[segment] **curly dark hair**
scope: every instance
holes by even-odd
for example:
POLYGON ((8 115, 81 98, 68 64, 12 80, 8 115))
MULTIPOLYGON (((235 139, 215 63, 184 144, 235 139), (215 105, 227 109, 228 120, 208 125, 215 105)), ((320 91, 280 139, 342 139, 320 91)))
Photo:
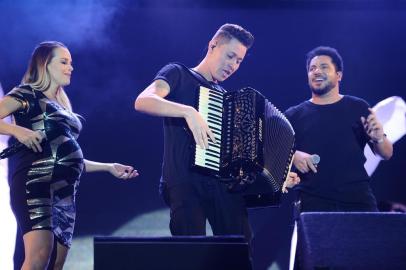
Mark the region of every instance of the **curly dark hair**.
POLYGON ((333 64, 335 65, 336 71, 343 72, 343 61, 341 56, 336 49, 331 47, 325 46, 319 46, 307 53, 306 57, 306 67, 308 71, 309 69, 309 65, 311 61, 314 57, 322 55, 327 56, 329 56, 332 60, 333 64))

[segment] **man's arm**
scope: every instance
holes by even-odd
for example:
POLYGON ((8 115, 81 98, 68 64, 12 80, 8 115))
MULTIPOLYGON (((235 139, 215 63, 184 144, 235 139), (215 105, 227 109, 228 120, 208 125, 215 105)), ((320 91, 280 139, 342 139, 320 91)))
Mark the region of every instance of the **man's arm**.
POLYGON ((135 102, 134 106, 136 110, 149 114, 158 116, 175 117, 181 117, 185 119, 194 137, 195 141, 200 147, 204 149, 208 147, 208 136, 214 143, 215 141, 214 135, 207 124, 196 109, 191 106, 181 104, 164 99, 170 93, 170 86, 166 81, 159 79, 151 83, 144 91, 140 93, 135 102))
POLYGON ((361 117, 361 120, 364 126, 365 131, 369 137, 373 144, 373 151, 384 159, 387 160, 391 158, 393 154, 393 146, 391 142, 387 139, 384 133, 382 124, 378 120, 375 114, 372 109, 369 109, 370 113, 367 118, 361 117))
POLYGON ((190 112, 193 108, 189 106, 166 100, 165 97, 169 94, 170 90, 170 86, 166 81, 158 79, 151 83, 144 91, 140 93, 135 102, 134 106, 136 110, 149 114, 158 116, 177 117, 186 117, 190 112))
POLYGON ((378 141, 373 140, 373 149, 374 153, 379 155, 380 156, 384 159, 387 160, 391 158, 393 154, 393 146, 391 142, 385 137, 387 136, 383 136, 382 139, 376 140, 378 141))

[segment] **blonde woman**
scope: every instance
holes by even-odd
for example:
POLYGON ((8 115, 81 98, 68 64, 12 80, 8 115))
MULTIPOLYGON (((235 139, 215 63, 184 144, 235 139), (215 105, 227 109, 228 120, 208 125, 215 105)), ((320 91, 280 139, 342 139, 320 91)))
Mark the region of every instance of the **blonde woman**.
POLYGON ((107 171, 116 177, 124 179, 136 177, 138 173, 133 167, 114 163, 100 163, 84 159, 81 149, 76 140, 82 127, 81 123, 77 115, 72 111, 72 107, 63 87, 69 85, 73 69, 71 56, 69 50, 61 42, 49 41, 38 44, 34 51, 27 70, 20 86, 16 87, 11 91, 0 101, 0 134, 10 135, 27 147, 11 157, 16 165, 10 173, 11 178, 10 189, 11 205, 24 240, 25 257, 22 269, 62 269, 71 243, 75 219, 75 196, 82 172, 107 171), (12 114, 14 121, 11 125, 1 119, 12 114))

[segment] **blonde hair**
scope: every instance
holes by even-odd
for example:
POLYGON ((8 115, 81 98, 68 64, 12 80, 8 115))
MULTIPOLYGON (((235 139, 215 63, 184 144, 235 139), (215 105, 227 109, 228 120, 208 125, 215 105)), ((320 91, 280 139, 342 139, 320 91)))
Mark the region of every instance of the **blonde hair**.
MULTIPOLYGON (((54 50, 57 48, 67 48, 63 43, 56 41, 46 41, 39 44, 34 50, 31 57, 27 70, 23 76, 22 83, 30 85, 34 89, 44 92, 50 87, 51 81, 49 73, 47 70, 47 66, 50 62, 54 56, 54 50)), ((59 87, 56 93, 56 101, 60 104, 66 109, 72 112, 72 106, 70 101, 63 87, 59 87)))

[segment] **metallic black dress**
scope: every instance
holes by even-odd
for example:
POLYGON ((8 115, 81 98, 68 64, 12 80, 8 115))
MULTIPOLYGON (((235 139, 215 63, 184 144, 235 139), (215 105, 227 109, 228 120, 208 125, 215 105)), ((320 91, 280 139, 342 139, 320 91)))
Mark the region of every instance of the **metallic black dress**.
POLYGON ((71 245, 76 213, 75 204, 75 196, 79 183, 79 179, 84 167, 83 155, 81 149, 76 140, 81 128, 81 124, 77 116, 49 99, 40 91, 35 90, 26 84, 15 88, 6 95, 21 102, 23 108, 13 114, 17 125, 33 130, 43 130, 47 136, 43 144, 43 152, 39 153, 26 149, 12 156, 10 162, 15 165, 11 167, 10 194, 12 208, 23 234, 33 230, 49 230, 53 232, 59 242, 67 247, 71 245))

